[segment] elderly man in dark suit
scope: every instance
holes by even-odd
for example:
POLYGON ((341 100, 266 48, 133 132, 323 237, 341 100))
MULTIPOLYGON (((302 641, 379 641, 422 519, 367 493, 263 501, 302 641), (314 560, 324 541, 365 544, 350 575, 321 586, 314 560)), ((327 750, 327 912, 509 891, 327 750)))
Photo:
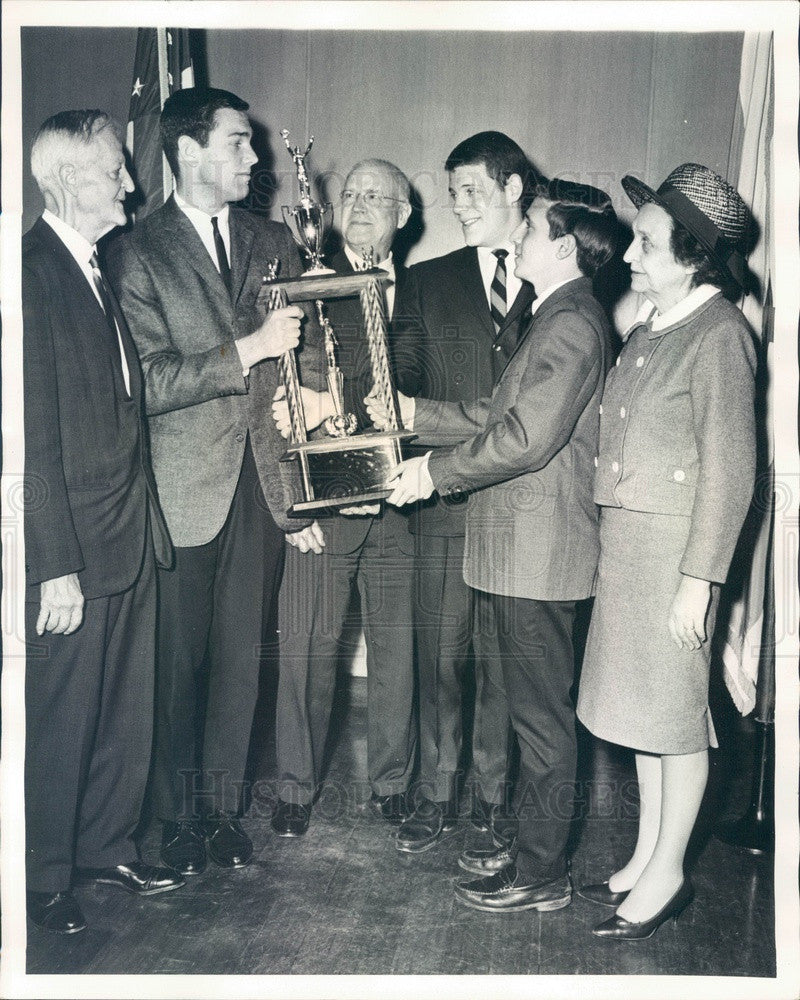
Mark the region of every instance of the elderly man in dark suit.
MULTIPOLYGON (((395 825, 405 817, 405 793, 413 767, 416 736, 413 715, 413 631, 412 610, 413 544, 405 515, 395 509, 374 505, 355 512, 334 514, 323 521, 326 547, 320 560, 290 551, 280 601, 280 676, 277 702, 279 801, 271 823, 278 836, 301 836, 308 827, 313 796, 317 790, 333 698, 340 641, 354 585, 358 587, 367 649, 368 775, 372 791, 368 806, 379 816, 395 825)), ((406 280, 406 269, 392 259, 392 244, 411 214, 409 181, 394 164, 371 158, 352 167, 341 192, 343 249, 331 259, 331 266, 341 274, 364 268, 364 253, 391 276, 386 295, 389 319, 406 280)), ((370 426, 362 399, 373 383, 359 299, 334 299, 325 306, 338 342, 337 359, 344 374, 345 410, 357 415, 359 427, 370 426)), ((417 392, 421 383, 417 345, 390 337, 390 347, 399 384, 408 394, 417 392)), ((335 412, 330 394, 314 395, 304 391, 307 421, 314 426, 335 412)), ((287 434, 289 425, 286 403, 279 400, 274 409, 280 429, 287 434)))
POLYGON ((491 396, 470 405, 423 399, 401 402, 414 430, 422 439, 461 441, 454 446, 408 460, 398 468, 389 502, 402 504, 423 498, 434 492, 469 491, 464 576, 469 586, 489 595, 495 611, 508 706, 521 751, 518 797, 519 831, 515 846, 489 851, 466 850, 458 863, 482 878, 455 886, 457 900, 482 911, 555 910, 571 903, 571 889, 565 852, 572 811, 576 756, 575 717, 570 691, 574 677, 573 627, 577 602, 592 595, 599 548, 598 519, 592 496, 600 404, 609 358, 610 331, 606 315, 592 293, 591 278, 614 251, 617 221, 607 194, 585 185, 554 181, 541 186, 515 236, 517 274, 535 283, 538 293, 530 326, 503 371, 491 396))
MULTIPOLYGON (((500 838, 514 824, 505 807, 510 729, 499 661, 492 606, 483 594, 465 587, 462 574, 465 522, 464 496, 439 496, 421 505, 411 520, 417 543, 416 617, 420 698, 420 790, 415 811, 398 831, 397 848, 414 854, 432 848, 441 835, 455 828, 456 800, 462 743, 462 697, 470 650, 474 659, 476 692, 472 744, 474 788, 472 824, 500 838)), ((517 343, 535 293, 530 283, 517 277, 508 263, 513 252, 511 233, 519 226, 534 174, 520 146, 501 132, 480 132, 455 146, 446 161, 453 211, 461 226, 466 247, 414 266, 396 304, 396 332, 423 344, 423 383, 419 392, 428 398, 467 403, 491 393, 496 377, 517 343)))
POLYGON ((174 93, 165 103, 160 120, 163 148, 177 181, 175 195, 113 246, 109 264, 144 370, 155 478, 176 550, 175 571, 159 578, 159 633, 152 797, 155 813, 163 821, 162 858, 186 875, 201 872, 206 864, 205 834, 211 859, 220 866, 238 868, 249 863, 253 847, 237 816, 257 692, 263 623, 279 588, 286 537, 291 544, 320 551, 323 539, 317 525, 286 518, 294 497, 293 468, 277 463, 285 448, 271 418, 270 404, 278 383, 276 358, 298 344, 303 314, 298 306, 286 306, 261 319, 255 302, 270 260, 279 258, 284 277, 300 272, 299 258, 285 226, 262 221, 232 204, 247 196, 251 168, 256 162, 246 103, 228 91, 191 88, 174 93), (196 736, 197 715, 202 719, 201 734, 196 736))
POLYGON ((80 931, 87 925, 70 888, 71 882, 111 884, 143 896, 178 888, 184 881, 173 871, 141 863, 132 837, 140 816, 151 752, 156 608, 155 559, 168 566, 173 552, 159 508, 147 451, 139 365, 128 328, 101 271, 96 252, 99 237, 126 221, 123 204, 133 185, 125 167, 119 126, 101 111, 65 111, 45 121, 34 139, 30 166, 46 202, 45 212, 23 239, 22 266, 24 365, 26 608, 26 748, 25 775, 28 915, 37 926, 63 935, 80 931))

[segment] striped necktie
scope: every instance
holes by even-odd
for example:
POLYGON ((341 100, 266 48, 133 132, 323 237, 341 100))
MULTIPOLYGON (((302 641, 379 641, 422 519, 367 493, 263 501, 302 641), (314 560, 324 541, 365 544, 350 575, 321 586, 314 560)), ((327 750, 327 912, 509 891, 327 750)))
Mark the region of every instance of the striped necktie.
POLYGON ((499 333, 505 318, 507 310, 506 271, 506 261, 507 251, 503 248, 492 251, 497 259, 497 264, 490 288, 490 310, 496 333, 499 333))

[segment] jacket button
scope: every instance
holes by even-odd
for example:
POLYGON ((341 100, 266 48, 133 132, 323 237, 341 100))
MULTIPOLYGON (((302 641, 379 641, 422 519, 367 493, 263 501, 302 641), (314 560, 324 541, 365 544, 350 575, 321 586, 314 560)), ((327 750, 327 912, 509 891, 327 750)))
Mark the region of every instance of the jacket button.
POLYGON ((241 443, 244 439, 244 435, 241 433, 237 433, 236 436, 236 441, 241 443))
POLYGON ((625 407, 621 407, 620 412, 620 417, 624 419, 626 415, 626 411, 625 407))
POLYGON ((676 469, 673 474, 673 479, 677 482, 684 482, 686 478, 686 472, 682 469, 676 469))
POLYGON ((612 464, 612 469, 615 473, 619 472, 619 463, 615 460, 612 464))
POLYGON ((493 344, 493 349, 495 352, 499 352, 501 351, 501 347, 499 344, 495 344, 494 346, 493 344))
POLYGON ((636 365, 639 368, 643 367, 644 363, 644 356, 639 356, 641 357, 637 358, 636 365))

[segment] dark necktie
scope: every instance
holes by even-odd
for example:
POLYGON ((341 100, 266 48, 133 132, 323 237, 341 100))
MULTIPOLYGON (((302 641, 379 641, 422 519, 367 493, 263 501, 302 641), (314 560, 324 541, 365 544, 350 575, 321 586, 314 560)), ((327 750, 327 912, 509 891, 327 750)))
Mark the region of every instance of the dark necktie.
POLYGON ((230 296, 231 290, 231 273, 227 253, 223 239, 218 226, 218 219, 216 216, 211 218, 211 222, 213 231, 214 244, 217 258, 219 272, 230 296))
POLYGON ((490 310, 496 333, 499 332, 506 316, 507 306, 506 277, 507 279, 506 264, 507 249, 498 249, 491 252, 497 257, 497 264, 490 288, 490 310))
POLYGON ((116 338, 116 327, 114 311, 109 291, 104 278, 100 269, 99 262, 96 252, 93 252, 90 258, 90 263, 94 284, 110 326, 113 330, 116 338))
POLYGON ((108 322, 109 330, 112 334, 116 349, 119 353, 121 369, 126 392, 130 395, 129 372, 116 319, 116 312, 111 294, 101 271, 97 255, 94 251, 90 258, 90 264, 94 285, 99 296, 102 307, 108 322))

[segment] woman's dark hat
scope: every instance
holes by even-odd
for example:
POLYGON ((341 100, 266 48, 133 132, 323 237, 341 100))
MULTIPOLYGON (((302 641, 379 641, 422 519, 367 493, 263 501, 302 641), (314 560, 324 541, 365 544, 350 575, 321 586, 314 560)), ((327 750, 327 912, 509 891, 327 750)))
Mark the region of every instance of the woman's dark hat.
POLYGON ((673 170, 656 192, 634 176, 625 176, 621 183, 626 193, 637 209, 645 202, 655 203, 664 209, 696 238, 722 268, 742 288, 746 281, 747 267, 742 249, 748 230, 750 219, 749 209, 737 191, 721 177, 706 167, 695 163, 686 163, 673 170))

